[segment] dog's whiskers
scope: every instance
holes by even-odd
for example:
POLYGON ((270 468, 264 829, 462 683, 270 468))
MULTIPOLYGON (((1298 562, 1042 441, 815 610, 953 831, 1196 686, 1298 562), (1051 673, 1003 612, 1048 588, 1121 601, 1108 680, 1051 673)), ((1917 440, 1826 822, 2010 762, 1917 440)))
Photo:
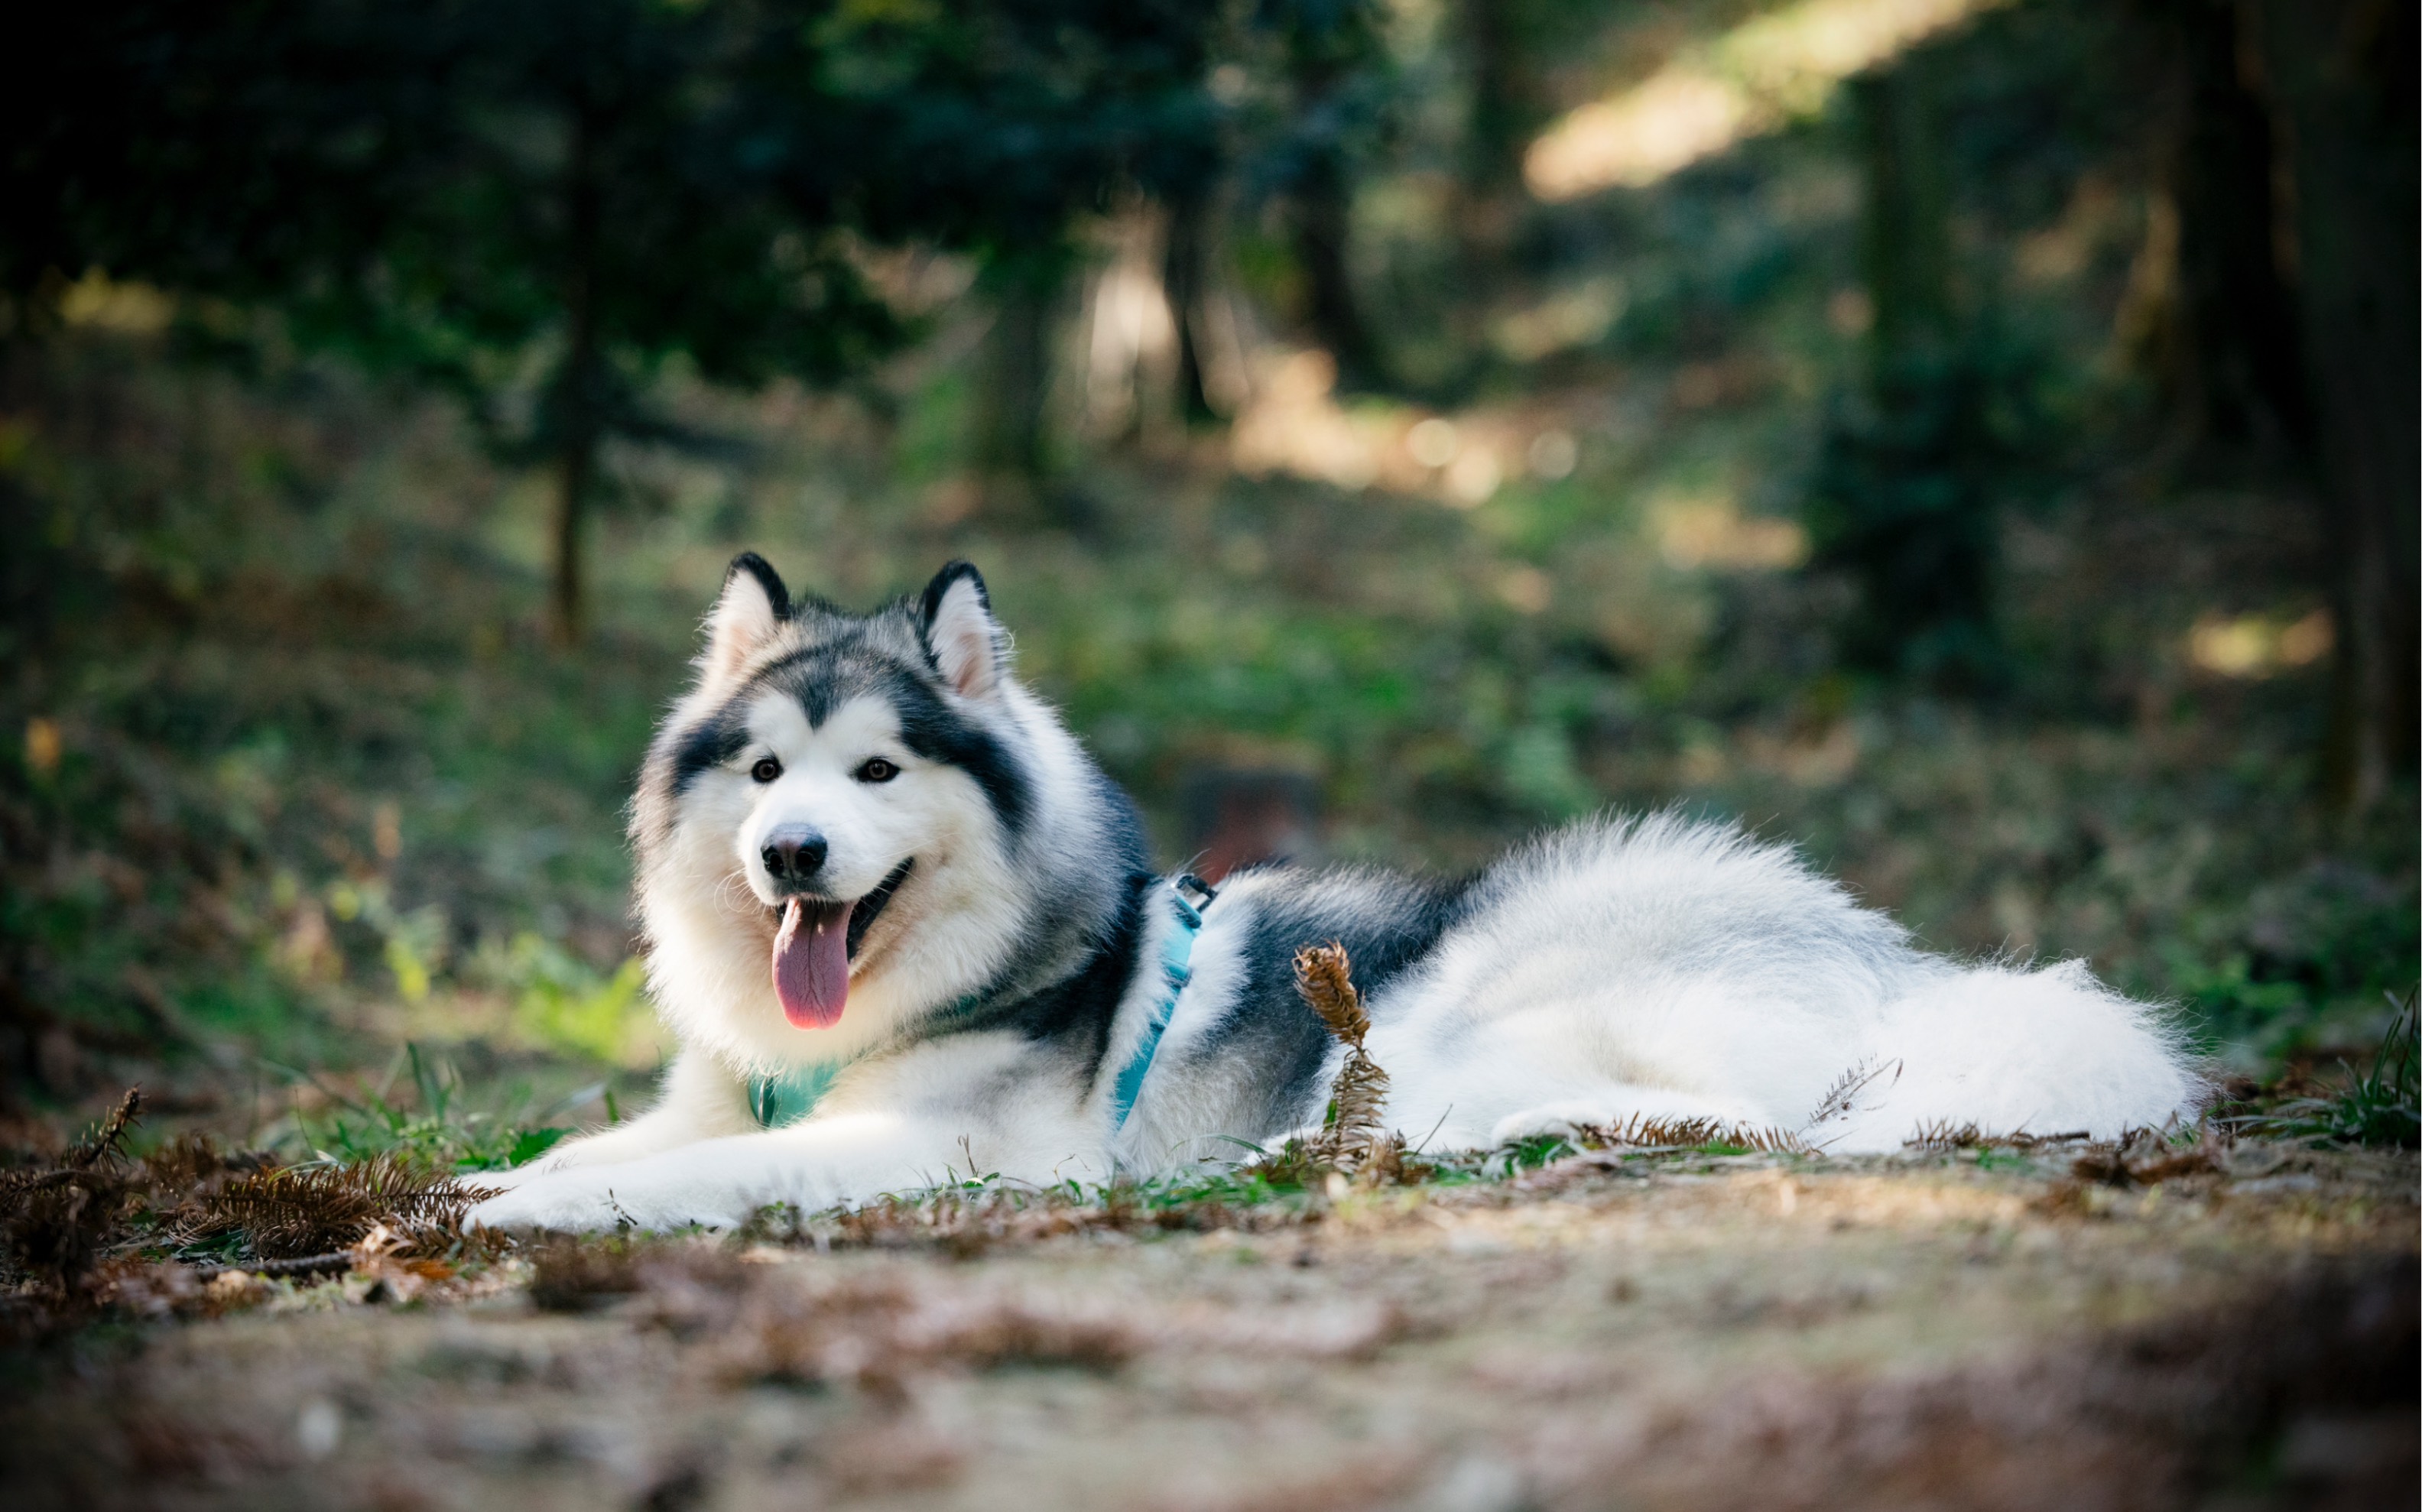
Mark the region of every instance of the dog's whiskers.
POLYGON ((745 918, 763 913, 766 906, 749 886, 746 872, 735 869, 720 880, 716 889, 716 899, 718 906, 737 917, 745 918))

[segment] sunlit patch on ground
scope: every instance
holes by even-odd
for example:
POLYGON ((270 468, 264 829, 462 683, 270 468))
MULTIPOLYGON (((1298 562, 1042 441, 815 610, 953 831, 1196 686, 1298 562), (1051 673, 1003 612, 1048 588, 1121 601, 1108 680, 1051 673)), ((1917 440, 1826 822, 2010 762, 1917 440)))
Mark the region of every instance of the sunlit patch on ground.
POLYGON ((1526 477, 1551 483, 1571 476, 1579 463, 1579 443, 1567 428, 1516 410, 1474 410, 1454 415, 1426 414, 1411 405, 1373 402, 1345 406, 1334 397, 1335 363, 1327 353, 1313 350, 1271 354, 1265 362, 1266 376, 1238 416, 1229 443, 1233 465, 1250 478, 1287 474, 1349 490, 1376 488, 1396 495, 1429 497, 1457 510, 1473 510, 1490 501, 1509 481, 1526 477))
POLYGON ((2265 615, 2207 615, 2196 622, 2188 638, 2188 657, 2195 669, 2231 678, 2262 678, 2283 670, 2309 666, 2327 656, 2335 643, 2334 624, 2328 609, 2317 609, 2291 621, 2265 615))
POLYGON ((1738 501, 1728 494, 1717 494, 1670 496, 1650 507, 1661 553, 1668 563, 1684 571, 1706 568, 1730 571, 1790 569, 1805 563, 1809 549, 1806 531, 1796 519, 1743 518, 1738 501))

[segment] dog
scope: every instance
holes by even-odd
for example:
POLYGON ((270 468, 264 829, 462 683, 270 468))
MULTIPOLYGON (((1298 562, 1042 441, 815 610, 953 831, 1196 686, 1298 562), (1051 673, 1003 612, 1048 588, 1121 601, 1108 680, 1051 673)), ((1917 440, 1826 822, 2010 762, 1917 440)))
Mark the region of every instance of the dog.
POLYGON ((1773 843, 1674 814, 1590 820, 1544 836, 1463 880, 1278 866, 1243 870, 1217 890, 1156 874, 1134 805, 1012 670, 1011 643, 972 565, 949 564, 922 591, 863 616, 791 593, 753 553, 737 559, 708 618, 694 678, 647 753, 630 822, 653 999, 680 1044, 651 1111, 482 1181, 504 1187, 469 1215, 487 1227, 734 1226, 769 1204, 813 1211, 980 1174, 1044 1185, 1237 1161, 1320 1121, 1344 1050, 1295 986, 1293 960, 1305 946, 1342 943, 1371 1020, 1365 1050, 1391 1077, 1384 1121, 1431 1151, 1486 1148, 1529 1136, 1667 1119, 1786 1133, 1831 1152, 1887 1150, 1933 1123, 2103 1137, 2194 1114, 2205 1090, 2175 1026, 2098 983, 2084 965, 1958 964, 1917 951, 1907 932, 1773 843))

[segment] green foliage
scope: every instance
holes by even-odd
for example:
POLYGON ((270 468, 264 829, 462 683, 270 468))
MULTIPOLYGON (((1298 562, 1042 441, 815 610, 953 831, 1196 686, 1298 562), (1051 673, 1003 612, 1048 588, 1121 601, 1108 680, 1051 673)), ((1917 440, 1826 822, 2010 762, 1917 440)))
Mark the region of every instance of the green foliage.
POLYGON ((2344 1032, 2347 1009, 2377 1001, 2410 978, 2422 940, 2422 924, 2400 891, 2349 867, 2322 866, 2255 889, 2244 922, 2227 935, 2208 928, 2173 938, 2165 946, 2167 975, 2200 1028, 2216 1040, 2258 1040, 2274 1053, 2285 1054, 2344 1032))
POLYGON ((636 1032, 643 1033, 651 1011, 639 994, 645 978, 644 964, 636 957, 625 960, 612 973, 601 973, 532 930, 516 934, 498 960, 485 966, 485 975, 513 993, 512 1025, 519 1032, 554 1050, 615 1064, 628 1058, 636 1032))
POLYGON ((710 450, 724 444, 669 418, 649 398, 668 365, 726 386, 855 376, 898 344, 907 327, 866 279, 863 237, 1054 255, 1072 214, 1099 203, 1116 182, 1201 181, 1216 155, 1216 112, 1202 86, 1210 13, 1176 4, 1004 0, 975 8, 857 8, 810 0, 508 0, 388 10, 327 0, 282 0, 258 7, 134 6, 51 15, 42 51, 74 61, 0 108, 11 197, 43 207, 0 236, 0 294, 40 324, 67 283, 92 267, 277 315, 267 328, 210 303, 191 307, 187 325, 237 349, 263 336, 349 354, 370 369, 457 395, 499 459, 556 466, 555 632, 574 639, 586 618, 582 532, 607 441, 710 450))
POLYGON ((844 6, 811 25, 818 54, 810 70, 815 109, 842 114, 856 134, 849 168, 854 209, 871 234, 888 240, 915 236, 993 253, 1030 254, 1060 244, 1076 213, 1099 207, 1122 186, 1168 195, 1196 188, 1217 168, 1223 111, 1208 90, 1209 55, 1220 19, 1216 8, 1162 0, 986 0, 967 7, 844 6))
POLYGON ((1476 1173, 1464 1172, 1466 1179, 1486 1179, 1509 1177, 1581 1152, 1582 1146, 1567 1137, 1557 1135, 1539 1135, 1511 1142, 1483 1155, 1476 1173))
POLYGON ((2393 1015, 2381 1044, 2361 1070, 2342 1063, 2346 1085, 2331 1095, 2289 1099, 2241 1124, 2248 1131, 2267 1136, 2353 1144, 2413 1148, 2422 1143, 2422 1020, 2416 1020, 2421 993, 2409 990, 2401 1001, 2391 996, 2393 1015))
POLYGON ((2237 952, 2215 963, 2205 964, 2184 947, 2174 947, 2173 980, 2177 982, 2183 1005, 2206 1032, 2220 1037, 2241 1034, 2261 1026, 2292 1024, 2308 1000, 2309 987, 2295 980, 2257 980, 2250 974, 2248 955, 2237 952))
MULTIPOLYGON (((470 1110, 461 1105, 462 1078, 452 1065, 424 1054, 417 1045, 406 1044, 401 1060, 408 1071, 413 1097, 409 1103, 390 1100, 384 1089, 350 1095, 322 1087, 338 1110, 321 1120, 299 1112, 292 1118, 296 1134, 314 1160, 346 1167, 378 1158, 401 1158, 433 1169, 471 1172, 509 1169, 533 1159, 573 1131, 527 1117, 527 1094, 513 1095, 503 1110, 470 1110)), ((557 1103, 557 1110, 585 1101, 598 1090, 590 1087, 557 1103)))
POLYGON ((973 245, 1046 244, 1123 176, 1153 186, 1203 175, 1215 156, 1218 111, 1203 86, 1211 16, 1188 6, 1009 0, 970 7, 528 0, 419 7, 408 14, 311 0, 241 8, 136 5, 46 17, 60 73, 13 98, 11 190, 41 207, 0 240, 0 287, 18 296, 89 267, 286 309, 294 335, 464 392, 485 416, 534 358, 554 371, 521 433, 549 455, 568 425, 666 435, 638 406, 646 375, 677 352, 710 380, 750 385, 780 373, 829 378, 858 370, 903 332, 834 231, 973 245))
MULTIPOLYGON (((189 291, 271 301, 291 310, 295 333, 485 398, 528 341, 553 332, 564 362, 584 339, 640 365, 681 350, 707 374, 745 383, 779 371, 828 371, 858 360, 885 317, 829 247, 798 240, 840 189, 811 146, 829 119, 783 128, 779 77, 806 70, 794 18, 731 5, 564 4, 448 5, 401 13, 294 1, 242 9, 139 6, 56 21, 85 95, 15 167, 28 188, 72 184, 56 215, 8 240, 7 284, 22 293, 49 267, 73 275, 93 263, 189 291), (590 326, 566 341, 567 318, 590 326)), ((557 401, 617 405, 629 389, 603 369, 557 378, 557 401), (612 391, 575 396, 563 385, 603 383, 612 391)))
POLYGON ((1970 359, 1910 355, 1891 358, 1867 400, 1835 406, 1805 512, 1817 569, 1844 572, 1858 585, 1858 607, 1842 630, 1842 653, 1850 665, 1909 675, 1933 685, 1970 689, 1992 686, 2004 679, 1996 617, 1998 521, 1992 478, 2006 466, 2006 447, 1989 423, 1991 402, 1985 376, 1970 359))

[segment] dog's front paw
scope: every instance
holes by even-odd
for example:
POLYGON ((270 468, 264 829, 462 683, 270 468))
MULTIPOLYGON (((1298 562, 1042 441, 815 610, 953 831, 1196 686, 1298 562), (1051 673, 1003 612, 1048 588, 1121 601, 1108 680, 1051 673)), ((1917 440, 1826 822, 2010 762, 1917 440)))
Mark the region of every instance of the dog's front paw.
POLYGON ((730 1227, 747 1217, 747 1208, 709 1184, 684 1183, 638 1164, 548 1173, 471 1208, 465 1222, 490 1228, 587 1232, 627 1227, 662 1231, 689 1226, 730 1227))
POLYGON ((621 1206, 602 1173, 532 1173, 516 1186, 472 1207, 465 1216, 466 1224, 494 1229, 528 1229, 579 1232, 611 1229, 637 1224, 641 1221, 621 1206))

